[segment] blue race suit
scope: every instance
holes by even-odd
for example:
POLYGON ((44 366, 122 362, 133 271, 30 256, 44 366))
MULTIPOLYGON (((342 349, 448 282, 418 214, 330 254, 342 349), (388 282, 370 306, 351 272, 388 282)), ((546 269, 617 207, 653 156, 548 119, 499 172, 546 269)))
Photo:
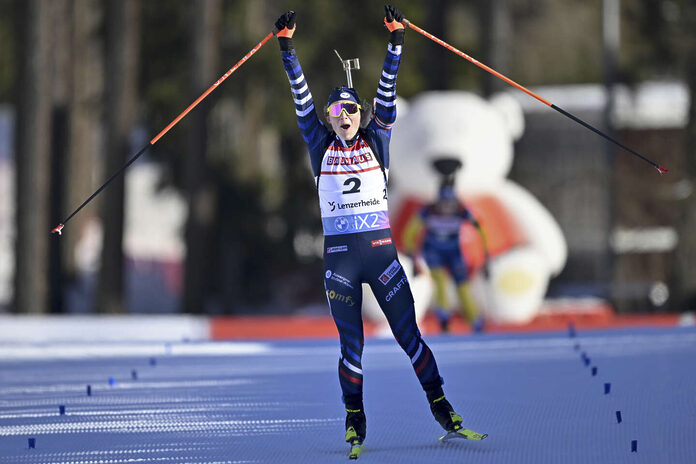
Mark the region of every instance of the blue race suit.
POLYGON ((462 255, 460 247, 460 229, 462 221, 473 221, 473 217, 465 206, 458 202, 455 210, 447 212, 441 210, 436 202, 421 209, 420 216, 425 228, 425 234, 423 242, 422 251, 425 260, 430 268, 441 267, 448 269, 457 284, 464 282, 468 279, 468 267, 462 255))
POLYGON ((362 403, 363 377, 361 360, 364 342, 363 322, 361 317, 362 283, 370 285, 397 341, 409 357, 418 378, 425 391, 440 388, 442 382, 433 354, 422 338, 416 323, 414 301, 406 275, 398 259, 389 227, 386 183, 390 161, 389 148, 391 129, 396 117, 395 86, 402 46, 389 43, 370 123, 359 131, 354 140, 346 142, 324 125, 317 115, 312 97, 294 49, 281 46, 283 63, 289 79, 299 127, 308 148, 319 196, 325 239, 324 259, 325 263, 324 284, 328 301, 340 338, 341 355, 338 365, 339 380, 346 405, 362 403))

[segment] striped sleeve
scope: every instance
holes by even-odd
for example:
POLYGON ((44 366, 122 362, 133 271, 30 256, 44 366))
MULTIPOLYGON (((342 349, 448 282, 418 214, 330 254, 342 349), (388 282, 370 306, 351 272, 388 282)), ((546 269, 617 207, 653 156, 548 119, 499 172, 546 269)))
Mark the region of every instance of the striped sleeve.
POLYGON ((309 149, 312 165, 316 177, 318 167, 326 147, 326 140, 330 133, 318 118, 311 93, 294 50, 282 52, 282 58, 284 67, 289 80, 292 95, 295 106, 295 110, 299 127, 303 137, 309 149))
POLYGON ((401 57, 402 45, 394 45, 389 42, 387 52, 375 99, 375 121, 380 128, 389 130, 396 120, 396 79, 401 57))

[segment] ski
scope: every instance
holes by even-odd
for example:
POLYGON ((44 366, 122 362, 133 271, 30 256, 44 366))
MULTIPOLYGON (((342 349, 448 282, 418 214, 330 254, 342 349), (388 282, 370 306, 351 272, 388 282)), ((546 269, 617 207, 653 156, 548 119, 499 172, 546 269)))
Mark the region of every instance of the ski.
POLYGON ((489 434, 481 434, 468 429, 461 428, 455 431, 451 431, 439 438, 439 440, 443 442, 447 442, 454 439, 464 439, 471 440, 480 441, 486 438, 489 434))

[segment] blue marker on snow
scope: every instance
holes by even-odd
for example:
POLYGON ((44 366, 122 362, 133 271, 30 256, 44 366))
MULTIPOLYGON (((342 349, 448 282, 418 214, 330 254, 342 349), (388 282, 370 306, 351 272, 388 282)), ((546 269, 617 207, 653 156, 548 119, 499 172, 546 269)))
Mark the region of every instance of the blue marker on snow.
POLYGON ((632 440, 631 445, 631 452, 637 452, 637 440, 632 440))
POLYGON ((36 441, 35 438, 28 438, 28 445, 29 449, 35 449, 35 445, 36 441))
POLYGON ((113 377, 109 377, 108 381, 110 386, 113 387, 115 384, 115 378, 113 377))
POLYGON ((589 366, 591 360, 590 359, 586 354, 584 351, 582 354, 582 359, 584 363, 585 366, 589 366))
POLYGON ((618 423, 620 424, 622 421, 622 416, 621 411, 616 411, 617 424, 618 423))
POLYGON ((596 376, 597 374, 597 368, 598 367, 594 366, 592 368, 592 376, 596 376))
POLYGON ((605 395, 610 393, 611 385, 610 383, 604 383, 604 393, 605 395))
POLYGON ((65 406, 63 405, 59 405, 59 414, 61 415, 65 415, 65 406))

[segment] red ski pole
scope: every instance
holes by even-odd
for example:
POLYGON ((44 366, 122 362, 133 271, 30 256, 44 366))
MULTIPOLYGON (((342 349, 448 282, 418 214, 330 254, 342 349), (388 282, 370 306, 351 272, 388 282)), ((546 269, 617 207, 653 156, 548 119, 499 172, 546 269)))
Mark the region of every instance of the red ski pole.
POLYGON ((590 130, 601 136, 656 168, 661 175, 669 171, 668 170, 618 141, 596 128, 570 113, 557 106, 509 78, 454 47, 417 26, 405 19, 400 21, 412 29, 474 64, 534 98, 590 130))
POLYGON ((171 122, 147 144, 142 148, 103 184, 59 225, 52 229, 51 233, 57 233, 61 235, 65 224, 105 188, 111 182, 124 171, 151 146, 152 146, 189 113, 194 108, 202 101, 226 79, 263 46, 275 34, 275 30, 267 35, 231 68, 224 74, 202 94, 171 122))

